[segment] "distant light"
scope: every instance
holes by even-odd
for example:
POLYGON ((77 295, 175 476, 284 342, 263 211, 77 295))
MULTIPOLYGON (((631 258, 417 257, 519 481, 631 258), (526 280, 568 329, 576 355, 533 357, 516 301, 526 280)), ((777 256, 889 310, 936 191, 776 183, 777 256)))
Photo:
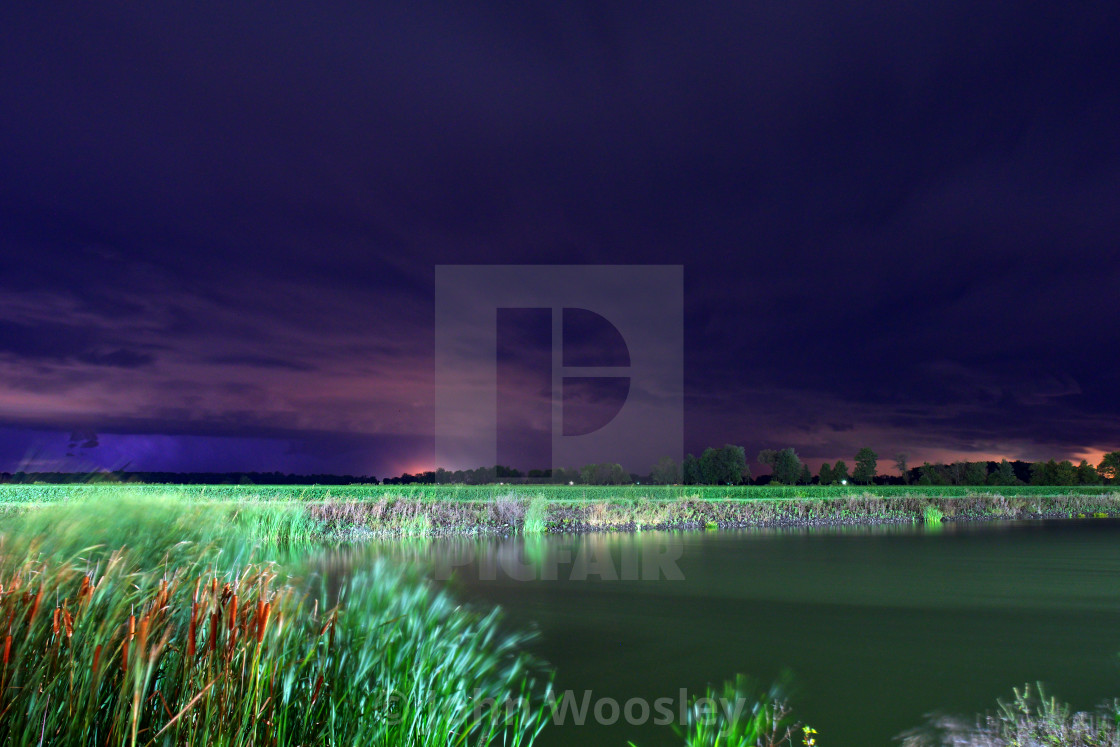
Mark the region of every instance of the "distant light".
POLYGON ((848 483, 848 481, 846 480, 841 480, 841 484, 843 485, 847 485, 848 483))
POLYGON ((571 486, 574 485, 574 481, 569 481, 569 485, 571 486))

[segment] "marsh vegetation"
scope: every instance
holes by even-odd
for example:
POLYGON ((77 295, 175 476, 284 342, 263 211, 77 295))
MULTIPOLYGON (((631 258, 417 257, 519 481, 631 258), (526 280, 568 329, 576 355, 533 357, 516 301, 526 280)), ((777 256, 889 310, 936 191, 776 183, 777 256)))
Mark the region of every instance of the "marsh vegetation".
MULTIPOLYGON (((294 495, 106 487, 8 501, 0 517, 0 742, 12 745, 284 745, 317 744, 407 745, 562 744, 570 735, 553 726, 549 698, 559 676, 580 676, 581 657, 599 651, 586 666, 615 668, 593 642, 619 623, 668 652, 681 634, 718 641, 726 614, 751 621, 752 637, 731 639, 701 655, 689 643, 673 676, 684 682, 708 671, 710 698, 738 698, 749 704, 732 717, 704 715, 694 700, 686 719, 656 733, 636 727, 624 737, 639 745, 672 744, 700 746, 840 744, 848 737, 820 693, 811 658, 780 643, 788 631, 810 652, 839 635, 852 656, 868 661, 890 642, 881 638, 872 649, 855 645, 869 620, 842 615, 818 620, 824 610, 941 605, 931 571, 954 581, 953 605, 968 607, 971 586, 1018 588, 1000 567, 961 559, 961 510, 1014 516, 1055 510, 1088 517, 1111 511, 1116 495, 1104 493, 979 493, 960 499, 925 495, 741 498, 506 492, 438 500, 435 494, 294 495), (423 578, 424 565, 377 550, 336 567, 323 563, 324 539, 384 531, 386 547, 429 543, 432 532, 474 526, 472 542, 519 542, 542 564, 563 527, 643 529, 641 533, 574 535, 611 555, 612 543, 654 541, 657 526, 708 522, 728 527, 742 509, 756 517, 843 520, 855 515, 898 519, 870 536, 896 559, 874 570, 875 586, 853 584, 846 575, 864 566, 844 564, 837 542, 744 544, 729 532, 688 534, 684 585, 639 583, 620 597, 602 595, 611 585, 472 584, 468 567, 462 583, 449 590, 423 578), (750 646, 754 636, 807 674, 792 694, 732 675, 768 659, 750 646), (743 578, 749 568, 751 585, 708 589, 723 601, 698 619, 687 611, 709 602, 676 597, 683 590, 743 578), (578 610, 549 609, 540 593, 559 588, 578 610), (936 524, 949 556, 926 542, 912 543, 936 524), (658 597, 656 614, 634 593, 639 588, 658 597), (777 609, 793 623, 765 621, 777 609), (679 607, 681 624, 660 619, 679 607), (541 620, 541 636, 525 634, 541 620), (555 647, 570 638, 577 649, 555 647), (493 530, 478 537, 478 523, 493 530)), ((989 714, 974 719, 941 717, 905 735, 910 745, 1117 744, 1115 708, 1080 712, 1058 700, 1021 691, 989 714)), ((1011 605, 1046 604, 1025 619, 1049 619, 1050 605, 1066 605, 1067 580, 1036 561, 1017 569, 1040 585, 1011 605)), ((1093 585, 1080 602, 1096 625, 1053 642, 1062 652, 1085 635, 1098 641, 1115 621, 1097 606, 1108 592, 1093 585)), ((891 736, 938 704, 926 688, 923 712, 892 702, 891 736)), ((938 650, 967 648, 969 638, 937 638, 910 619, 908 640, 937 640, 938 650)), ((1055 553, 1084 553, 1086 545, 1060 536, 1037 546, 1055 553)), ((941 631, 969 626, 948 613, 931 623, 941 631)), ((868 528, 837 528, 822 537, 863 537, 868 528)), ((901 638, 891 652, 907 668, 913 664, 901 638)), ((849 685, 874 699, 875 683, 865 678, 849 685)), ((1019 640, 1032 640, 1032 629, 1010 626, 1019 640)), ((1086 556, 1084 562, 1104 571, 1113 566, 1086 556)), ((591 729, 588 744, 604 742, 591 729)))
POLYGON ((79 500, 10 514, 0 524, 0 617, 5 623, 0 681, 0 742, 6 745, 266 745, 359 744, 368 745, 529 744, 545 722, 540 706, 508 712, 485 705, 514 698, 540 704, 548 674, 522 651, 526 636, 504 629, 497 610, 473 610, 396 567, 377 561, 341 580, 326 578, 284 555, 281 544, 303 535, 288 509, 229 513, 154 498, 118 500, 103 505, 79 500), (245 531, 254 522, 264 522, 257 532, 245 531))

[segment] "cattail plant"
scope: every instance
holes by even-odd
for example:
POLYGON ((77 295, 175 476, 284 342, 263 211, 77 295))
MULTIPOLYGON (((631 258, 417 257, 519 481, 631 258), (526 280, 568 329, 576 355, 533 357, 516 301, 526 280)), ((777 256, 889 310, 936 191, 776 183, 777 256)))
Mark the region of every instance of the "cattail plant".
MULTIPOLYGON (((326 744, 427 745, 531 744, 544 723, 546 679, 521 650, 524 636, 501 633, 498 614, 471 612, 446 595, 380 561, 343 580, 318 578, 298 565, 246 559, 262 550, 238 545, 236 535, 220 543, 183 543, 123 528, 119 535, 148 540, 142 545, 73 548, 65 521, 56 516, 49 522, 62 540, 47 534, 27 536, 34 523, 0 522, 0 745, 22 746, 153 745, 241 747, 326 744), (484 702, 504 703, 514 697, 534 705, 516 711, 478 706, 484 702)), ((109 506, 86 506, 78 519, 85 520, 90 510, 116 512, 117 521, 128 521, 128 512, 109 506)))

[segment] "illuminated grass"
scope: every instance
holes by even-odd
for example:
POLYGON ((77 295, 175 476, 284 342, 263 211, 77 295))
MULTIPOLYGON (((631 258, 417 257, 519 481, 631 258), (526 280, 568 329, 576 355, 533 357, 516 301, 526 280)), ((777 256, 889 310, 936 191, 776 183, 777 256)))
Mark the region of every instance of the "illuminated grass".
POLYGON ((760 744, 769 747, 798 747, 802 744, 815 745, 815 729, 803 728, 793 718, 786 700, 785 684, 780 682, 765 690, 747 676, 739 675, 735 680, 726 682, 720 691, 709 687, 702 698, 692 699, 687 715, 687 724, 673 727, 685 747, 755 747, 760 744))
POLYGON ((944 513, 939 507, 930 505, 925 507, 923 510, 923 523, 932 525, 940 524, 944 517, 944 513))
POLYGON ((525 698, 530 705, 542 696, 531 661, 520 652, 524 636, 500 633, 498 614, 469 612, 448 596, 379 562, 341 580, 321 577, 304 568, 259 560, 264 549, 247 544, 224 516, 162 501, 94 505, 85 502, 47 507, 0 520, 0 618, 6 625, 0 643, 0 745, 268 745, 359 744, 367 745, 530 744, 544 722, 543 710, 533 706, 509 711, 478 705, 485 699, 525 698))
POLYGON ((543 496, 537 495, 531 499, 525 513, 522 531, 526 534, 540 534, 546 532, 547 502, 543 496))
POLYGON ((876 485, 782 486, 671 486, 649 485, 599 486, 579 485, 432 485, 276 486, 230 485, 182 486, 108 483, 66 485, 0 484, 0 505, 52 502, 84 498, 105 499, 123 491, 130 495, 174 496, 181 500, 196 502, 313 502, 380 501, 388 503, 400 500, 491 501, 510 496, 525 498, 539 495, 549 502, 563 501, 632 500, 670 501, 686 499, 717 501, 738 501, 875 497, 882 498, 1002 496, 1006 498, 1083 497, 1106 496, 1120 491, 1117 486, 1054 487, 1050 486, 880 486, 876 485))
POLYGON ((47 506, 150 499, 218 517, 245 541, 293 547, 324 540, 362 540, 374 535, 419 537, 452 534, 606 530, 717 528, 855 523, 905 523, 999 519, 1105 517, 1120 516, 1120 492, 1104 488, 1055 488, 1038 486, 982 489, 920 488, 789 487, 689 488, 657 486, 590 487, 572 486, 404 486, 358 486, 351 488, 269 488, 264 492, 253 486, 213 486, 189 487, 103 486, 0 486, 0 515, 30 513, 47 506))

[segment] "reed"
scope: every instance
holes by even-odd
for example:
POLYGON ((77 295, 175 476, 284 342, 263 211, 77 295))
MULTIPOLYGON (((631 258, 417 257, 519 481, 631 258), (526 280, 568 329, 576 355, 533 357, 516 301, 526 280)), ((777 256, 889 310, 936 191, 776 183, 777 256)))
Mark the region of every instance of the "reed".
POLYGON ((50 531, 36 534, 46 516, 7 517, 0 525, 0 623, 3 627, 0 667, 0 745, 216 745, 220 747, 326 744, 403 745, 531 744, 545 721, 543 706, 548 680, 522 651, 526 636, 503 631, 498 613, 467 610, 444 593, 380 561, 344 579, 323 577, 302 566, 264 561, 261 546, 238 545, 235 531, 201 515, 178 516, 157 502, 147 506, 77 505, 52 512, 50 531), (144 543, 104 543, 124 536, 144 543), (74 550, 79 533, 89 544, 74 550), (182 529, 189 539, 170 541, 182 529))
POLYGON ((687 713, 687 724, 673 727, 686 747, 796 747, 797 743, 809 744, 811 738, 814 745, 816 731, 810 727, 804 728, 794 720, 786 700, 787 677, 764 690, 754 680, 739 674, 734 680, 726 681, 720 690, 709 687, 704 696, 693 700, 687 713))

